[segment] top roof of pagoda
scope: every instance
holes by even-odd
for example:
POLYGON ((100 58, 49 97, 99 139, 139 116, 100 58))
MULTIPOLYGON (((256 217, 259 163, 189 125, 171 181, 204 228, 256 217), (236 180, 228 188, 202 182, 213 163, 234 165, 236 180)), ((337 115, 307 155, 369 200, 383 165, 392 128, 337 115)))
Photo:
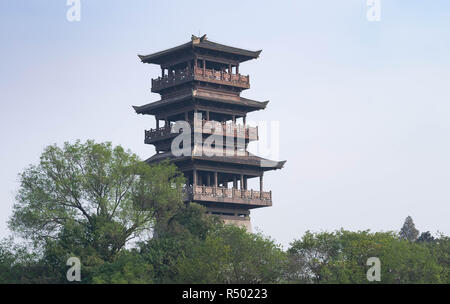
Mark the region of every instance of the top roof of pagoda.
POLYGON ((184 52, 188 52, 191 50, 201 49, 208 50, 219 53, 232 55, 237 61, 242 62, 253 59, 258 58, 262 50, 256 51, 252 51, 234 47, 225 45, 210 41, 207 39, 206 35, 199 37, 192 35, 191 41, 181 45, 165 50, 151 54, 147 55, 138 55, 142 62, 146 63, 150 63, 159 64, 163 63, 167 57, 176 54, 180 54, 184 52))

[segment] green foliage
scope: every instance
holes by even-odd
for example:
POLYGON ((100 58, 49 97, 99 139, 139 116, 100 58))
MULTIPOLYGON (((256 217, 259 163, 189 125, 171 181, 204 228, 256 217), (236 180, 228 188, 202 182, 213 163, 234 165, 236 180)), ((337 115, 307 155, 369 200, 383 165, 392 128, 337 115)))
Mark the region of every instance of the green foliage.
MULTIPOLYGON (((334 233, 323 232, 314 234, 310 232, 306 233, 303 238, 292 243, 288 253, 291 267, 287 277, 294 282, 335 283, 368 283, 366 272, 369 268, 366 264, 368 257, 378 257, 381 262, 381 283, 449 283, 448 264, 442 262, 436 249, 430 250, 431 247, 401 239, 394 232, 374 233, 367 231, 352 232, 341 230, 334 233)), ((442 241, 441 247, 446 242, 442 241)))
POLYGON ((135 250, 123 251, 117 256, 115 261, 105 263, 97 267, 93 270, 91 275, 92 279, 91 282, 97 284, 144 284, 153 283, 154 276, 151 265, 147 263, 139 253, 139 252, 135 250))
POLYGON ((284 252, 271 239, 267 238, 262 235, 249 233, 244 229, 229 225, 220 226, 212 233, 208 235, 205 241, 192 248, 180 261, 178 282, 190 283, 275 283, 280 281, 286 261, 284 252))
POLYGON ((162 225, 182 207, 181 190, 184 179, 177 171, 174 165, 162 164, 150 166, 140 161, 137 156, 119 146, 113 148, 110 143, 99 144, 89 141, 83 144, 78 141, 74 144, 65 143, 64 147, 51 146, 47 147, 41 157, 39 164, 28 168, 20 176, 21 185, 9 224, 10 228, 26 239, 31 240, 40 247, 44 247, 57 240, 62 242, 61 247, 69 251, 77 251, 76 248, 85 247, 92 248, 102 260, 109 261, 131 240, 148 235, 156 221, 162 225))
POLYGON ((411 241, 415 241, 417 238, 419 234, 419 232, 415 227, 415 225, 411 216, 408 216, 405 220, 405 221, 400 231, 400 236, 403 240, 404 239, 411 241))

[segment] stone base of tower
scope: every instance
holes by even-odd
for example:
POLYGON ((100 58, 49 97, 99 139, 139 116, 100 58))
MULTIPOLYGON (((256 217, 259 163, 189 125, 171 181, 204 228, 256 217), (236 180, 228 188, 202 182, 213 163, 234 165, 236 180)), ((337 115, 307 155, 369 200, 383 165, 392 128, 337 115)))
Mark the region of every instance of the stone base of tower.
POLYGON ((250 218, 244 219, 245 220, 239 219, 233 219, 223 218, 223 220, 225 224, 229 224, 244 228, 248 231, 246 232, 252 233, 252 228, 250 218))
POLYGON ((250 214, 249 210, 241 209, 232 209, 212 207, 207 207, 207 214, 213 215, 217 216, 222 219, 225 224, 229 224, 244 228, 251 234, 252 230, 250 218, 250 214))

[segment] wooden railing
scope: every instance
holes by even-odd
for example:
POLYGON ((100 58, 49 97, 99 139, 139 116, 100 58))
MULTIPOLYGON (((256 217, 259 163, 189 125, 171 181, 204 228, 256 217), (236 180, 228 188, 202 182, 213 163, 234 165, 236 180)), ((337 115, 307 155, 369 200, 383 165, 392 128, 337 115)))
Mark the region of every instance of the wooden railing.
POLYGON ((246 76, 238 74, 227 73, 223 71, 219 71, 210 69, 206 69, 195 67, 190 69, 186 68, 182 70, 176 70, 174 73, 153 79, 152 80, 152 91, 157 92, 160 90, 192 80, 195 80, 211 82, 219 84, 241 87, 242 88, 250 88, 249 79, 249 75, 246 76))
POLYGON ((163 137, 166 136, 172 132, 172 124, 168 124, 170 125, 165 126, 155 129, 145 130, 145 142, 147 142, 159 137, 163 137))
POLYGON ((152 92, 156 92, 162 89, 176 85, 193 79, 193 71, 187 68, 183 70, 178 70, 174 73, 169 75, 165 75, 164 77, 159 77, 155 79, 152 79, 152 92))
MULTIPOLYGON (((251 127, 247 125, 241 125, 239 124, 204 120, 202 121, 198 121, 194 125, 194 132, 206 134, 213 134, 217 133, 215 128, 222 128, 222 134, 225 136, 238 137, 247 139, 252 140, 258 140, 258 127, 251 127)), ((145 142, 149 142, 160 137, 164 137, 172 133, 172 128, 173 124, 172 123, 162 127, 154 129, 145 130, 145 142)))
POLYGON ((238 74, 227 73, 223 71, 218 71, 209 69, 205 69, 197 67, 194 67, 194 75, 197 80, 201 80, 213 82, 223 84, 236 86, 244 88, 250 88, 249 81, 249 75, 246 76, 238 74))
POLYGON ((229 188, 209 186, 197 186, 193 187, 189 186, 185 188, 185 192, 188 199, 192 199, 194 197, 200 197, 204 199, 215 199, 220 198, 237 199, 253 201, 258 204, 265 205, 270 205, 272 200, 272 191, 267 192, 263 191, 263 192, 251 190, 242 190, 234 188, 229 188))
POLYGON ((203 132, 203 134, 208 134, 221 133, 225 136, 236 137, 243 137, 250 140, 258 140, 258 127, 252 127, 248 125, 243 125, 234 123, 230 123, 207 120, 201 120, 203 121, 196 120, 194 123, 194 132, 203 132), (217 132, 217 128, 222 129, 217 132))

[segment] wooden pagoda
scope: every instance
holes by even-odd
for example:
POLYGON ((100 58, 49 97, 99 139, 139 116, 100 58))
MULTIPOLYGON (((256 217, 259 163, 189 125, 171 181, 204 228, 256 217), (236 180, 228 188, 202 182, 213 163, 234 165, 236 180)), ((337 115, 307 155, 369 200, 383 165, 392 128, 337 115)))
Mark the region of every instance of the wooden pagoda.
POLYGON ((156 116, 156 129, 145 130, 145 143, 154 145, 157 153, 145 161, 150 164, 168 159, 175 164, 184 174, 187 180, 186 191, 186 202, 196 202, 206 207, 207 213, 218 215, 226 222, 246 227, 251 232, 250 209, 272 206, 272 193, 263 188, 263 172, 282 168, 285 162, 270 161, 251 154, 247 150, 247 146, 250 141, 258 140, 258 128, 247 126, 246 121, 248 113, 266 108, 268 101, 262 102, 251 100, 240 96, 241 91, 250 88, 249 76, 240 75, 240 63, 258 58, 261 51, 251 51, 224 45, 209 41, 205 35, 201 37, 193 36, 190 42, 159 52, 139 57, 143 63, 156 64, 161 66, 161 76, 152 80, 152 92, 160 94, 160 100, 141 106, 133 106, 136 113, 156 116), (189 155, 178 155, 171 150, 172 140, 179 135, 179 130, 174 130, 173 125, 178 121, 187 121, 191 127, 192 140, 189 155), (223 136, 227 145, 223 154, 197 153, 196 151, 205 151, 204 145, 207 138, 213 136, 223 136), (247 180, 251 178, 259 178, 259 190, 248 190, 247 180))

